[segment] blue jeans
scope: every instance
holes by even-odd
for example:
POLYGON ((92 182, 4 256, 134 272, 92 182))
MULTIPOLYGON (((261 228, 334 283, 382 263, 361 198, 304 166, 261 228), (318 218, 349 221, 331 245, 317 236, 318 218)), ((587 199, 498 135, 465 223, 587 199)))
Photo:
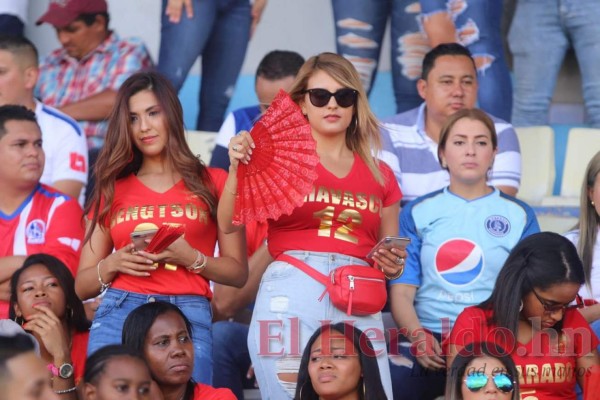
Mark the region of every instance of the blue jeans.
MULTIPOLYGON (((413 0, 332 0, 336 31, 336 40, 337 52, 351 60, 361 75, 366 89, 370 88, 375 77, 382 42, 388 16, 391 16, 391 57, 392 75, 397 112, 402 112, 417 107, 422 101, 416 89, 416 82, 421 76, 421 68, 424 55, 430 50, 429 40, 420 27, 420 19, 432 14, 447 11, 447 0, 420 0, 421 15, 413 0), (350 24, 348 18, 358 20, 360 24, 350 24)), ((452 17, 459 34, 459 41, 470 49, 478 66, 479 93, 479 106, 495 116, 510 122, 512 105, 512 85, 509 70, 504 56, 501 32, 502 0, 469 0, 466 4, 466 8, 452 17), (478 33, 469 35, 467 28, 478 33)))
POLYGON ((90 331, 88 347, 88 355, 105 345, 121 343, 122 330, 125 320, 131 311, 147 302, 162 301, 171 303, 179 307, 192 324, 192 338, 194 345, 194 366, 193 377, 195 381, 210 385, 212 381, 212 344, 211 325, 212 313, 208 299, 202 296, 182 295, 175 296, 163 295, 150 295, 134 293, 110 288, 106 292, 95 315, 90 331))
POLYGON ((220 321, 213 324, 213 365, 216 372, 213 378, 213 386, 217 388, 229 388, 236 396, 240 400, 244 399, 243 389, 253 387, 253 380, 246 378, 251 362, 247 344, 249 325, 236 322, 220 321))
MULTIPOLYGON (((395 342, 398 346, 397 350, 394 355, 390 355, 390 370, 393 384, 394 400, 411 400, 415 399, 424 400, 431 400, 444 395, 446 378, 446 370, 430 370, 426 369, 419 364, 416 358, 410 351, 410 342, 402 336, 395 342)), ((441 334, 433 333, 434 337, 441 343, 441 334)))
MULTIPOLYGON (((392 395, 391 382, 385 340, 383 340, 383 325, 380 313, 366 316, 349 316, 334 306, 326 295, 322 301, 318 300, 324 290, 324 286, 292 265, 279 261, 273 261, 263 275, 256 300, 248 337, 248 347, 263 400, 280 400, 293 398, 297 382, 291 382, 278 374, 298 373, 301 357, 308 340, 324 320, 334 323, 345 321, 352 323, 364 332, 368 329, 369 339, 374 334, 381 334, 380 338, 371 342, 378 355, 377 361, 382 382, 389 399, 392 395)), ((324 253, 297 251, 290 251, 286 253, 306 263, 318 271, 327 275, 337 267, 350 264, 367 265, 365 261, 336 253, 324 253)))
MULTIPOLYGON (((503 0, 469 0, 465 2, 466 8, 452 17, 457 31, 459 42, 467 47, 471 52, 477 66, 479 88, 478 93, 478 105, 487 112, 506 121, 511 121, 513 91, 511 77, 505 57, 502 40, 501 25, 503 10, 503 0)), ((424 19, 429 14, 440 12, 446 12, 446 0, 420 0, 424 19)))
POLYGON ((201 86, 199 97, 199 112, 196 129, 216 132, 220 128, 244 60, 250 35, 251 17, 251 8, 249 0, 193 0, 194 17, 190 19, 184 13, 179 23, 175 24, 171 23, 165 13, 166 0, 163 0, 161 27, 161 38, 157 70, 171 81, 177 90, 181 88, 191 67, 198 57, 202 56, 201 86))
POLYGON ((600 129, 600 48, 597 44, 600 40, 600 3, 596 0, 519 0, 515 12, 508 38, 514 61, 514 84, 515 92, 513 114, 513 124, 517 126, 548 125, 548 113, 557 78, 566 52, 571 45, 574 49, 582 76, 583 95, 589 124, 600 129))
MULTIPOLYGON (((403 35, 415 32, 418 37, 418 27, 415 15, 404 11, 406 0, 332 0, 336 37, 336 44, 337 52, 350 60, 359 72, 364 87, 369 93, 376 76, 381 48, 388 18, 391 20, 391 40, 392 78, 396 103, 396 112, 403 112, 416 107, 423 101, 416 90, 416 81, 420 74, 414 75, 409 67, 393 60, 398 60, 401 55, 401 45, 392 45, 403 39, 403 35), (350 24, 349 18, 361 21, 361 26, 350 24), (359 40, 351 40, 357 36, 359 40)), ((416 60, 420 70, 421 59, 416 60)))

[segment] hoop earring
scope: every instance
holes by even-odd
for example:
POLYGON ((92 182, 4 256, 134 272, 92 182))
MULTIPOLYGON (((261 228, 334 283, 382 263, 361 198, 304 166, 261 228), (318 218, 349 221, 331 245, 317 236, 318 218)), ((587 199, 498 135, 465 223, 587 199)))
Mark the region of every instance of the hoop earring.
POLYGON ((367 399, 366 398, 366 389, 364 379, 363 380, 363 400, 367 399))
POLYGON ((15 323, 19 324, 22 327, 25 322, 24 318, 21 316, 16 316, 15 319, 15 323))
POLYGON ((304 387, 306 383, 305 381, 304 383, 301 387, 299 395, 299 400, 302 400, 303 396, 302 398, 302 392, 304 387))
POLYGON ((523 310, 524 306, 522 299, 520 303, 519 312, 521 312, 523 310))

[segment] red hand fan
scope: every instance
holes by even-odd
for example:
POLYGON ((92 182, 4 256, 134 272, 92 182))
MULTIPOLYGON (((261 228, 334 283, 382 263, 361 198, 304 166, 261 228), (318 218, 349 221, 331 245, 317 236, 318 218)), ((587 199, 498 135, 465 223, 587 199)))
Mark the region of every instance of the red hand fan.
POLYGON ((305 196, 311 191, 313 183, 317 176, 315 169, 319 161, 316 151, 316 143, 312 137, 310 125, 302 113, 300 107, 281 89, 265 113, 250 132, 256 146, 253 150, 251 161, 247 164, 240 163, 237 172, 238 183, 233 222, 236 226, 251 221, 265 221, 269 219, 276 219, 283 214, 290 214, 293 209, 303 204, 305 196))
POLYGON ((184 234, 185 230, 185 225, 181 224, 168 223, 164 223, 158 230, 154 235, 145 250, 146 252, 155 254, 164 251, 167 247, 184 234))

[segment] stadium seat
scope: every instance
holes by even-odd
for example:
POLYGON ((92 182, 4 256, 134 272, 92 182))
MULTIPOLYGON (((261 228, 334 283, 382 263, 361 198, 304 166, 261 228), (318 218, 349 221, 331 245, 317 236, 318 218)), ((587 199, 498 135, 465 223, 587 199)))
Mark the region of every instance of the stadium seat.
POLYGON ((217 132, 200 131, 188 130, 186 133, 186 138, 188 145, 194 154, 199 155, 204 164, 207 165, 209 164, 213 149, 214 149, 217 132))
POLYGON ((552 128, 548 126, 536 126, 534 127, 519 127, 515 128, 520 145, 522 165, 521 183, 517 196, 520 199, 532 205, 540 204, 545 197, 552 195, 555 177, 554 140, 554 132, 552 128))
POLYGON ((560 195, 563 197, 575 197, 579 198, 586 167, 591 159, 600 149, 600 129, 586 128, 572 128, 569 132, 566 151, 560 195))

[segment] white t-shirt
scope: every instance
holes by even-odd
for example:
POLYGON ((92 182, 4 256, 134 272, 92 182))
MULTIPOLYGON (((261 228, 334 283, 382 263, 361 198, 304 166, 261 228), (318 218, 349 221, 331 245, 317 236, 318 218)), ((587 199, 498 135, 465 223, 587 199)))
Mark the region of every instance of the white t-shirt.
MULTIPOLYGON (((584 299, 594 299, 600 302, 600 233, 599 231, 594 248, 594 257, 592 261, 592 267, 590 279, 591 289, 585 284, 581 286, 579 293, 584 299)), ((578 246, 579 236, 579 229, 567 232, 564 236, 572 242, 576 246, 578 246)))
POLYGON ((70 117, 54 108, 44 104, 36 100, 36 108, 35 112, 37 120, 42 132, 43 147, 45 154, 45 166, 40 182, 53 187, 53 182, 64 180, 75 180, 83 183, 84 187, 78 200, 82 206, 85 198, 85 187, 88 177, 88 155, 86 138, 77 122, 70 117))
POLYGON ((0 14, 7 14, 16 16, 25 24, 27 20, 28 0, 2 0, 0 3, 0 14))

